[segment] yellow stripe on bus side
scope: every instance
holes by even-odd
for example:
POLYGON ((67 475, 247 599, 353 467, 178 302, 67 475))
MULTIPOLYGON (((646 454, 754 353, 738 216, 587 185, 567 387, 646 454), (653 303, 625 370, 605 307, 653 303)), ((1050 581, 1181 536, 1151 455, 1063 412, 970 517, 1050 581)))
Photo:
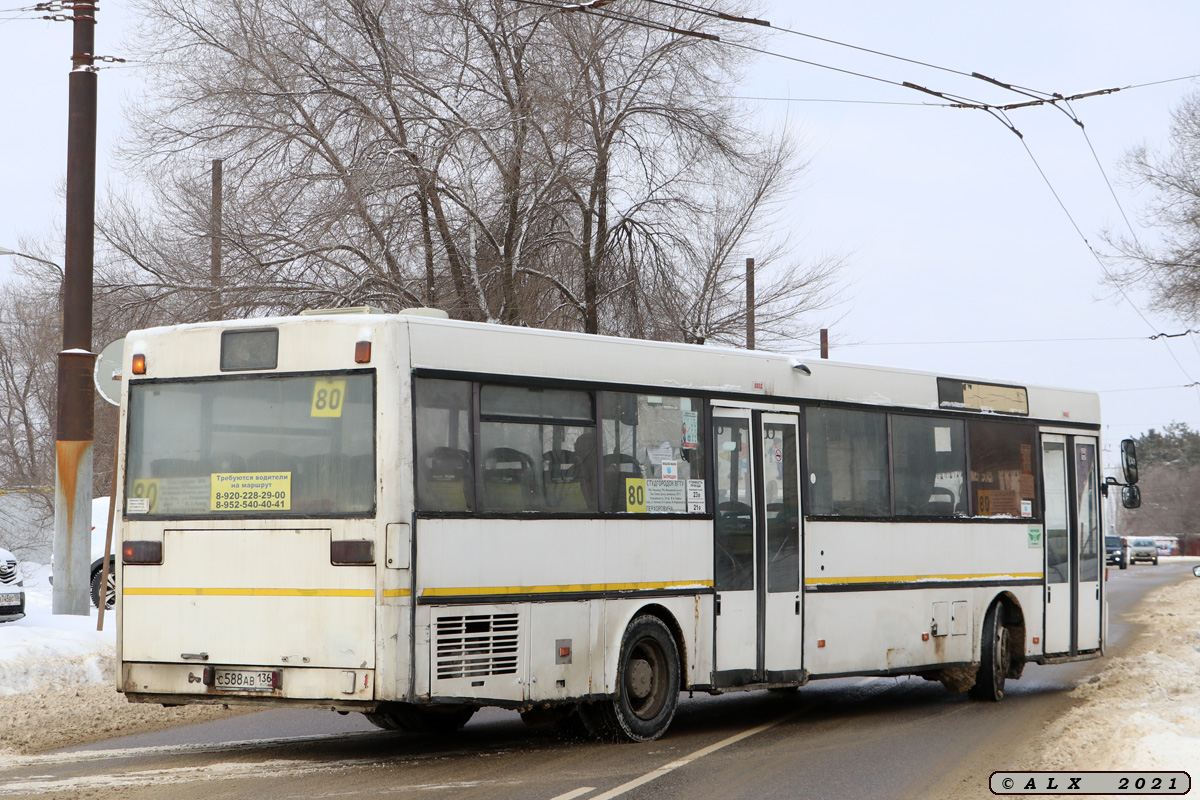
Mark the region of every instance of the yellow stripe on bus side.
POLYGON ((887 576, 833 577, 805 578, 805 585, 852 584, 883 583, 917 583, 931 581, 1001 580, 1006 579, 1043 579, 1043 572, 1031 573, 971 574, 911 575, 887 576))
POLYGON ((713 587, 713 580, 698 580, 697 581, 673 582, 617 583, 531 586, 472 587, 458 588, 427 588, 422 590, 422 596, 429 597, 494 595, 553 594, 563 593, 631 591, 707 588, 713 587))
POLYGON ((411 589, 390 589, 383 592, 383 597, 407 597, 411 595, 411 589))
POLYGON ((125 587, 122 592, 127 595, 180 596, 243 596, 266 597, 375 597, 374 589, 307 589, 285 588, 221 588, 177 587, 125 587))

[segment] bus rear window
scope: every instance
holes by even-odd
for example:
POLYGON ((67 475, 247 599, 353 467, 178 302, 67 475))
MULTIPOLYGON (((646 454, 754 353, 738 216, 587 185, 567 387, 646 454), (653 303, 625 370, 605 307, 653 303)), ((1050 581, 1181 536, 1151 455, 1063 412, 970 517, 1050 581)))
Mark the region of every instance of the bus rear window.
POLYGON ((375 506, 374 385, 373 372, 294 376, 266 376, 132 383, 130 388, 125 514, 129 517, 371 516, 375 506))

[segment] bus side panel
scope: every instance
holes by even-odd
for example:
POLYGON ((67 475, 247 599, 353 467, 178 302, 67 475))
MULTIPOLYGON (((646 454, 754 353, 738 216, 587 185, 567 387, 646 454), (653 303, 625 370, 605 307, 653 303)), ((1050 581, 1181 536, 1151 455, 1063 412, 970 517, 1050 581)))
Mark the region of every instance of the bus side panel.
POLYGON ((711 520, 504 520, 421 519, 417 521, 417 594, 424 602, 417 610, 415 694, 419 697, 465 697, 513 702, 557 700, 612 692, 622 635, 631 618, 642 609, 657 608, 679 636, 687 684, 707 683, 711 672, 712 634, 712 549, 711 520), (514 672, 501 659, 507 636, 516 636, 518 661, 514 672), (461 670, 458 659, 478 661, 461 670))
POLYGON ((1032 640, 1041 636, 1042 537, 1038 523, 893 523, 809 521, 805 529, 805 667, 813 675, 885 671, 898 671, 929 665, 978 661, 980 627, 989 604, 1004 592, 1018 600, 1026 625, 1025 639, 1026 655, 1041 654, 1032 640))

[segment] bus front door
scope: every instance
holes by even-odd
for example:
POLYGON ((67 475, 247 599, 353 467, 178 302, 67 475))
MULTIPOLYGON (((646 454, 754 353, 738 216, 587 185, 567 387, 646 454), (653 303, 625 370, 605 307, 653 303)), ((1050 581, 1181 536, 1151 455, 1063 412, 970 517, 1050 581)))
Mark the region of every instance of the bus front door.
POLYGON ((802 632, 800 573, 799 427, 797 415, 714 407, 713 414, 716 471, 715 554, 714 576, 716 593, 715 685, 736 686, 757 683, 789 683, 801 680, 802 632))
POLYGON ((1045 533, 1045 625, 1044 652, 1048 655, 1070 655, 1099 649, 1101 642, 1101 623, 1099 471, 1097 461, 1097 440, 1092 437, 1045 434, 1042 438, 1046 506, 1045 533))

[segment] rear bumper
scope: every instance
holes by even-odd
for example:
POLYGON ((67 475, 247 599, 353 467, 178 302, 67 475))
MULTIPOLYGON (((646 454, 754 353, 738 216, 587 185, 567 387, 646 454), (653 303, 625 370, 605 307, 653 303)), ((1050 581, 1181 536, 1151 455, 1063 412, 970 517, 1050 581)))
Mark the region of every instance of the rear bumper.
POLYGON ((315 707, 320 708, 342 708, 346 710, 369 710, 375 706, 375 675, 372 669, 353 669, 206 664, 125 662, 121 666, 118 688, 131 702, 158 703, 166 705, 202 704, 315 707), (205 685, 202 672, 207 668, 219 669, 226 666, 235 669, 268 669, 280 672, 279 688, 263 691, 234 691, 205 685))

